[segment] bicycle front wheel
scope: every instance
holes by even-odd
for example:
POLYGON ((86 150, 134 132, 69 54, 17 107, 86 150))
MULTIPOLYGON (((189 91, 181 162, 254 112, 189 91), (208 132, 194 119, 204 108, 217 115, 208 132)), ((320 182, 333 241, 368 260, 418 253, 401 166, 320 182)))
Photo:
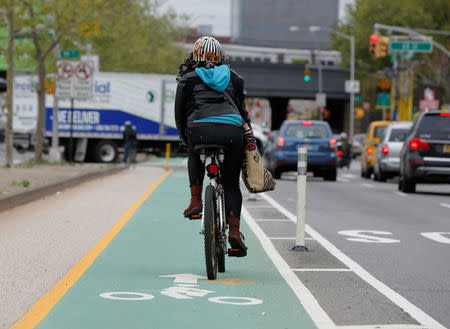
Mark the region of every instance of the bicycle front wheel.
POLYGON ((215 280, 217 276, 218 265, 217 258, 217 254, 216 247, 217 249, 216 230, 217 230, 215 218, 216 218, 216 212, 215 193, 213 185, 208 185, 205 190, 204 211, 204 236, 205 258, 207 276, 209 280, 215 280))

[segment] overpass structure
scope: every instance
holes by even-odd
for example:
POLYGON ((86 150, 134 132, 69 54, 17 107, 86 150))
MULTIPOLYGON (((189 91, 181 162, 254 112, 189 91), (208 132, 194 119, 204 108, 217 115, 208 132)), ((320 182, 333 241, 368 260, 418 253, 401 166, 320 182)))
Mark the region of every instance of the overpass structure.
MULTIPOLYGON (((313 65, 308 65, 311 73, 311 81, 305 82, 303 78, 305 66, 304 64, 288 64, 262 63, 247 61, 233 61, 232 66, 237 72, 245 78, 245 86, 248 97, 259 97, 268 99, 272 109, 272 129, 275 130, 279 128, 283 120, 285 120, 287 113, 287 107, 290 99, 305 99, 314 100, 316 94, 319 90, 319 66, 313 65)), ((345 116, 346 104, 349 100, 349 94, 345 93, 346 70, 336 67, 326 66, 322 66, 322 92, 326 94, 327 109, 330 110, 330 115, 327 119, 333 129, 339 130, 343 129, 345 116)))

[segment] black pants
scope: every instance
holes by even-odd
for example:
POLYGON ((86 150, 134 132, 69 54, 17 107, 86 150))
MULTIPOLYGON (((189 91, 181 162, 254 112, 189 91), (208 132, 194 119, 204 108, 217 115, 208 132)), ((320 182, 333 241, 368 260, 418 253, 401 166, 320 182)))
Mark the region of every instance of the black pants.
POLYGON ((227 218, 233 216, 240 218, 242 202, 242 196, 239 185, 240 173, 244 151, 243 136, 243 131, 241 127, 230 125, 210 124, 212 125, 190 128, 186 129, 187 142, 189 147, 188 166, 190 186, 197 185, 202 185, 205 174, 205 168, 200 159, 199 155, 193 152, 194 146, 200 144, 218 144, 226 147, 225 158, 221 168, 222 176, 222 184, 224 188, 225 196, 225 214, 227 218))

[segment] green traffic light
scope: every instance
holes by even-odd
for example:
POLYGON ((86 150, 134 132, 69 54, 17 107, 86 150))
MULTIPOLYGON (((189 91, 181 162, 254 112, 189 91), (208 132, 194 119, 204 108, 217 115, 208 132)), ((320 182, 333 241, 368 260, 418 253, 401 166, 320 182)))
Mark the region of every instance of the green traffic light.
POLYGON ((304 81, 308 82, 309 80, 310 82, 310 76, 306 75, 305 77, 304 75, 304 81))

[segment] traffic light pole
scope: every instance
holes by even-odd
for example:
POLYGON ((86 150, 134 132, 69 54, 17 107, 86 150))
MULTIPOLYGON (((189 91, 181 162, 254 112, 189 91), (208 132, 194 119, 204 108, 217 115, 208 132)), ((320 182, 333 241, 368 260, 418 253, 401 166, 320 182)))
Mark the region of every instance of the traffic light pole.
MULTIPOLYGON (((349 138, 350 142, 353 142, 354 130, 354 94, 353 87, 350 93, 350 104, 349 125, 349 138)), ((349 36, 350 43, 351 47, 351 56, 350 73, 350 77, 351 81, 355 81, 355 41, 354 36, 349 36)))
POLYGON ((440 49, 447 57, 450 57, 450 51, 448 50, 443 46, 435 41, 430 37, 428 37, 411 29, 402 27, 394 26, 390 26, 376 23, 374 26, 375 31, 378 31, 379 29, 383 29, 391 32, 392 31, 408 34, 408 35, 417 37, 426 41, 428 41, 433 44, 436 48, 440 49))
MULTIPOLYGON (((350 75, 351 82, 355 80, 355 42, 354 36, 344 34, 340 32, 326 27, 314 26, 310 26, 309 29, 312 32, 323 30, 333 33, 341 37, 350 41, 351 51, 350 75)), ((354 133, 354 92, 352 87, 350 94, 350 103, 349 126, 349 140, 352 141, 354 133)))

